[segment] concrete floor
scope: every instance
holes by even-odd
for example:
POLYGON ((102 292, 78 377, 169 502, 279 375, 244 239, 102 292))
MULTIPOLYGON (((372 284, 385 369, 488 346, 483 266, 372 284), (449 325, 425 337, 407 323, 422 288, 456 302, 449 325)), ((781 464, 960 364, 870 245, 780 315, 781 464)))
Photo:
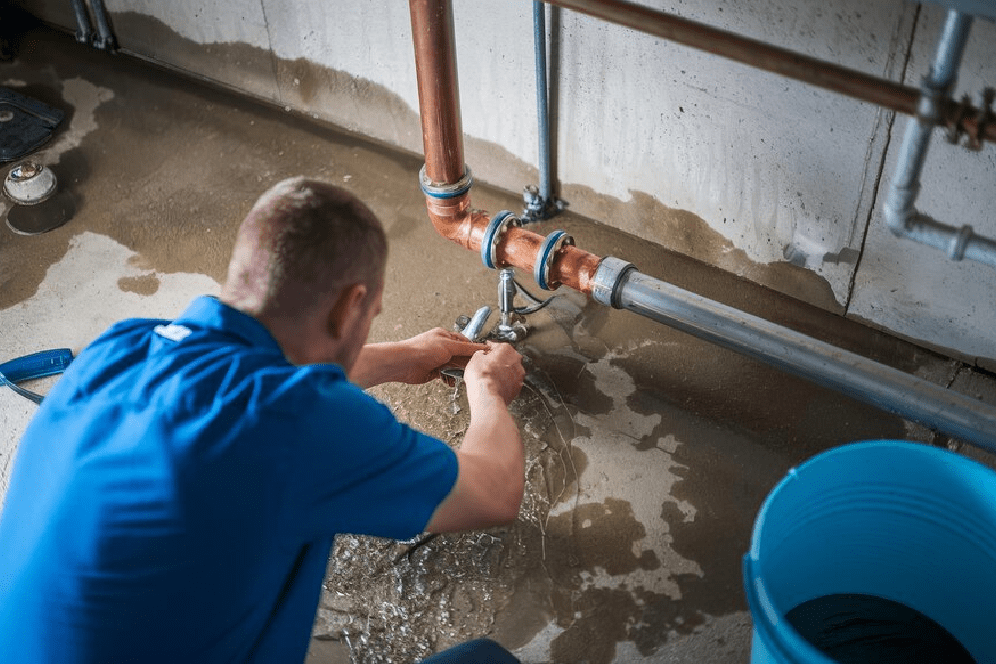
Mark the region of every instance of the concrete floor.
MULTIPOLYGON (((607 309, 571 292, 562 292, 551 306, 529 318, 532 333, 520 346, 531 362, 528 383, 514 407, 528 449, 527 493, 518 522, 503 529, 438 538, 406 557, 407 544, 341 536, 330 561, 309 662, 398 662, 414 660, 457 641, 489 634, 528 662, 744 662, 749 659, 750 619, 741 585, 740 566, 757 508, 767 493, 791 466, 828 447, 859 439, 909 438, 947 445, 945 437, 631 314, 607 309)), ((400 339, 472 312, 482 304, 496 305, 496 278, 476 256, 438 237, 427 222, 416 177, 422 160, 133 60, 80 47, 70 36, 41 28, 23 37, 18 60, 0 66, 0 84, 66 110, 67 118, 52 141, 34 156, 52 167, 76 211, 69 223, 44 235, 24 236, 0 226, 0 360, 52 347, 79 349, 117 319, 136 316, 173 317, 197 294, 218 292, 236 226, 259 193, 285 176, 318 175, 352 188, 382 218, 392 242, 383 315, 373 325, 371 340, 400 339)), ((992 380, 962 365, 601 225, 567 214, 555 221, 595 254, 626 257, 645 272, 955 388, 992 399, 992 380)), ((439 384, 418 387, 386 386, 374 390, 402 419, 455 444, 468 423, 465 395, 439 384)), ((5 491, 16 443, 35 407, 8 390, 0 390, 0 493, 5 491)), ((522 207, 518 196, 482 185, 474 189, 475 206, 492 211, 522 207)), ((11 205, 0 201, 0 215, 8 217, 11 205)), ((33 386, 44 392, 51 380, 33 386)))

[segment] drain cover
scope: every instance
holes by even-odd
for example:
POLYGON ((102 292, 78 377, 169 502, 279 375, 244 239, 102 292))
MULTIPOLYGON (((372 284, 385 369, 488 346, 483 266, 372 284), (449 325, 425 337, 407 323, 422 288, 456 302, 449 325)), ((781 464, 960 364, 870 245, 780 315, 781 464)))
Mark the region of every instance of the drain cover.
POLYGON ((53 131, 63 119, 65 112, 38 101, 19 94, 7 88, 0 87, 0 162, 12 161, 36 149, 50 138, 53 131))
POLYGON ((6 224, 13 232, 23 235, 37 235, 45 233, 65 225, 74 215, 76 210, 76 198, 69 192, 64 192, 57 193, 41 203, 33 205, 14 205, 6 216, 6 224))

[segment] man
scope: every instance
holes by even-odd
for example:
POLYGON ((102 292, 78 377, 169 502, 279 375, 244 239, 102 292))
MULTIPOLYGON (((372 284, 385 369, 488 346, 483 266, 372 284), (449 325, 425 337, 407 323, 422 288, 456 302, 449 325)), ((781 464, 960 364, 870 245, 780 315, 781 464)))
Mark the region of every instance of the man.
MULTIPOLYGON (((333 535, 343 532, 407 539, 425 530, 435 533, 497 525, 515 519, 522 499, 524 477, 523 444, 506 406, 519 392, 524 374, 520 357, 508 344, 474 344, 440 328, 401 342, 365 345, 372 319, 380 312, 387 238, 374 214, 348 193, 329 184, 297 178, 280 183, 260 198, 240 227, 221 298, 199 298, 175 321, 127 320, 112 327, 80 354, 44 401, 22 439, 0 525, 0 662, 299 662, 304 659, 333 535), (386 381, 421 383, 438 376, 440 368, 464 362, 471 421, 459 451, 404 425, 362 389, 386 381)), ((495 644, 484 642, 492 661, 515 661, 495 644)))

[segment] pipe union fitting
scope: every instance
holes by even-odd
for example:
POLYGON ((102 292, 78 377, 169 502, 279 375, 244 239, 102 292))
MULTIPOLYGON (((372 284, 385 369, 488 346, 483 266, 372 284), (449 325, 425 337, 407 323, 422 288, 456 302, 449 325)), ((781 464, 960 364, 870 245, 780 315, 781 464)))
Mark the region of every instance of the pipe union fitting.
POLYGON ((592 297, 601 304, 615 308, 621 308, 619 290, 625 276, 636 268, 632 263, 615 257, 610 256, 604 258, 599 264, 593 280, 592 297))

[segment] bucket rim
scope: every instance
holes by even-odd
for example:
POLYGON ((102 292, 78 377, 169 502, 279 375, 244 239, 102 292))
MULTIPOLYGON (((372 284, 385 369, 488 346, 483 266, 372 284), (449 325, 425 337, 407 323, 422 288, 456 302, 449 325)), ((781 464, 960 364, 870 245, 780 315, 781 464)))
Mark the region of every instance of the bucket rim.
POLYGON ((992 473, 993 469, 975 460, 950 450, 904 439, 875 439, 844 444, 819 453, 791 468, 769 493, 759 509, 752 531, 750 550, 743 555, 742 568, 744 588, 751 613, 755 638, 761 638, 765 647, 783 662, 814 664, 836 664, 834 660, 825 655, 801 636, 785 621, 769 595, 766 582, 759 572, 761 539, 771 507, 792 484, 800 479, 800 475, 814 465, 825 463, 828 459, 862 453, 872 449, 886 449, 892 451, 917 454, 924 457, 992 473))
POLYGON ((887 449, 891 451, 901 450, 960 464, 967 467, 979 468, 991 473, 996 472, 979 462, 953 451, 913 441, 901 439, 875 439, 844 444, 819 453, 792 467, 767 495, 758 511, 752 531, 750 548, 747 554, 756 564, 760 558, 760 536, 764 530, 771 507, 789 487, 793 483, 799 481, 799 475, 815 465, 825 463, 828 459, 860 453, 872 449, 887 449))

